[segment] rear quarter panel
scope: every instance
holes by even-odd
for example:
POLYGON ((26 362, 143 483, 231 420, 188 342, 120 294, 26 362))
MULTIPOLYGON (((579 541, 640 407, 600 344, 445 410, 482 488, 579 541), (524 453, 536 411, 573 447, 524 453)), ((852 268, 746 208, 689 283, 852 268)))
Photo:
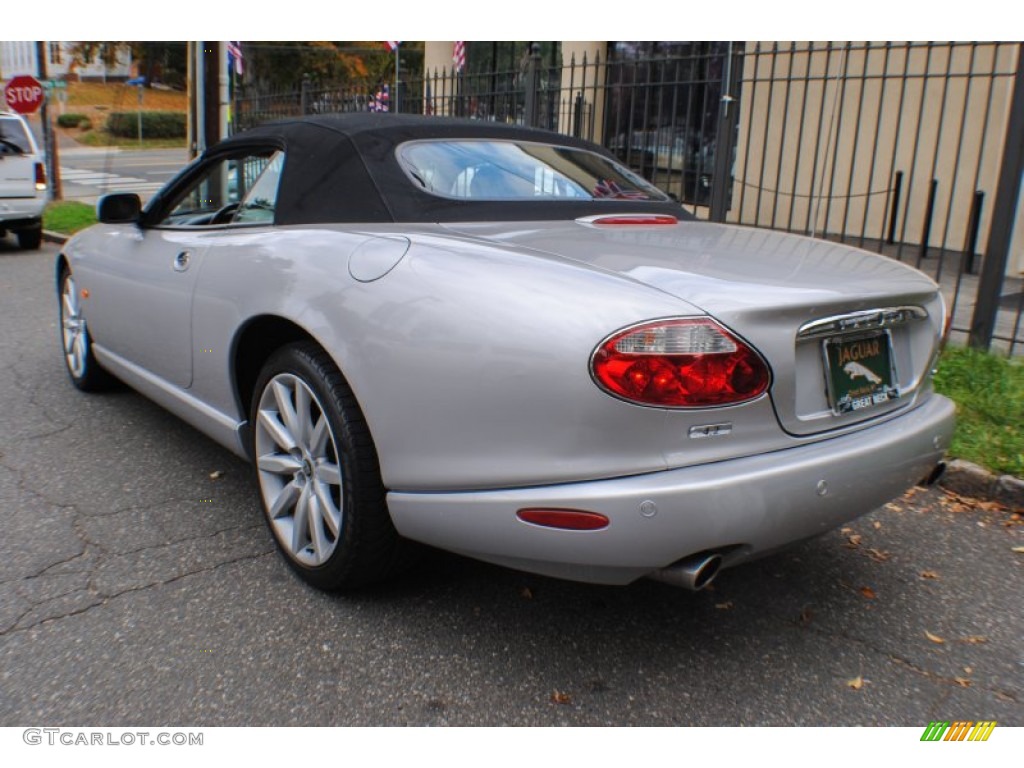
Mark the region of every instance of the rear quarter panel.
POLYGON ((326 228, 282 228, 273 234, 226 232, 207 258, 194 301, 195 395, 222 411, 240 413, 228 375, 233 334, 251 317, 268 314, 286 317, 308 331, 334 358, 358 398, 377 446, 385 485, 394 490, 456 490, 539 485, 636 474, 788 446, 766 397, 741 406, 685 412, 641 407, 619 401, 600 391, 590 378, 589 357, 595 346, 612 331, 651 318, 701 314, 682 300, 623 277, 562 260, 420 231, 403 259, 381 278, 363 283, 349 275, 349 257, 369 236, 395 234, 384 228, 366 233, 326 228), (688 428, 724 419, 738 425, 732 437, 720 440, 689 440, 688 428))

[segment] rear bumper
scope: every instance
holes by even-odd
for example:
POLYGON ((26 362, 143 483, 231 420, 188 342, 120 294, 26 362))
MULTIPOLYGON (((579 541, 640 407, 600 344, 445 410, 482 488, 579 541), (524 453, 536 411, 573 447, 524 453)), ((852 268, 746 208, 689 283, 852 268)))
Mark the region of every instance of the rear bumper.
POLYGON ((388 504, 394 524, 403 536, 455 552, 518 569, 595 583, 624 584, 697 552, 726 550, 726 566, 832 529, 887 502, 929 474, 950 443, 954 425, 954 405, 947 399, 934 394, 926 403, 894 419, 850 434, 762 455, 623 478, 511 490, 440 493, 388 493, 388 504), (552 507, 594 511, 609 517, 609 526, 598 531, 568 531, 541 527, 518 520, 516 512, 525 507, 552 507))
POLYGON ((46 201, 44 197, 33 198, 0 198, 0 228, 7 229, 23 229, 41 226, 42 216, 46 201))

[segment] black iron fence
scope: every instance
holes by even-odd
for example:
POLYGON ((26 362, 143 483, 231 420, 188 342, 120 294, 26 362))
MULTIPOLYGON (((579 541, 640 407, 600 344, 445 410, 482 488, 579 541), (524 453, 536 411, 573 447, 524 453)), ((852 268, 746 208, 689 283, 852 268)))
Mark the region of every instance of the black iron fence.
POLYGON ((747 44, 736 60, 740 73, 730 92, 739 100, 734 178, 729 182, 734 200, 725 220, 801 233, 866 247, 922 269, 942 285, 953 315, 953 337, 1014 353, 1024 353, 1021 319, 1024 296, 1020 279, 1024 258, 1010 264, 1013 229, 1019 226, 1020 150, 1024 116, 1013 114, 1024 108, 1021 44, 952 43, 747 44))
POLYGON ((1024 164, 1024 80, 1019 43, 691 43, 662 56, 571 59, 558 68, 542 62, 540 55, 526 56, 517 68, 483 72, 433 71, 375 87, 324 87, 305 82, 292 92, 241 95, 235 102, 236 127, 243 128, 274 118, 300 114, 376 110, 452 116, 536 126, 598 142, 703 218, 794 232, 866 247, 924 270, 942 285, 952 316, 952 337, 1013 354, 1024 354, 1024 297, 1020 182, 1024 164))

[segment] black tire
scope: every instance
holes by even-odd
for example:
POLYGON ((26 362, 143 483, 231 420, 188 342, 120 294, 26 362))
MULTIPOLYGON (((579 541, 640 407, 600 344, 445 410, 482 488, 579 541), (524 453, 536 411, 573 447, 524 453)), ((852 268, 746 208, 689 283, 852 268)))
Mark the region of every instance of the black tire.
POLYGON ((17 230, 17 236, 19 247, 26 250, 38 250, 41 246, 43 233, 41 226, 37 228, 17 230))
POLYGON ((354 395, 330 357, 315 344, 304 342, 281 347, 265 364, 257 380, 250 408, 250 446, 264 517, 287 562, 304 581, 322 590, 335 591, 357 588, 390 578, 406 568, 411 552, 410 543, 400 537, 391 522, 373 440, 354 395), (314 438, 291 438, 292 433, 317 434, 323 417, 329 427, 322 450, 314 438), (281 426, 297 446, 286 450, 280 440, 281 426), (304 416, 300 416, 300 397, 307 398, 304 416), (307 493, 304 511, 300 511, 303 495, 307 493), (338 532, 332 533, 331 519, 338 532), (281 406, 282 395, 288 405, 281 406))
POLYGON ((73 312, 69 315, 64 293, 69 292, 75 296, 74 307, 78 309, 80 299, 75 293, 76 289, 71 273, 65 267, 60 274, 58 298, 60 321, 61 343, 66 369, 73 384, 80 390, 86 392, 93 392, 105 390, 116 384, 117 380, 98 364, 93 353, 92 342, 84 317, 79 313, 76 317, 73 312), (68 348, 69 330, 69 320, 76 324, 81 338, 81 348, 74 356, 68 348))

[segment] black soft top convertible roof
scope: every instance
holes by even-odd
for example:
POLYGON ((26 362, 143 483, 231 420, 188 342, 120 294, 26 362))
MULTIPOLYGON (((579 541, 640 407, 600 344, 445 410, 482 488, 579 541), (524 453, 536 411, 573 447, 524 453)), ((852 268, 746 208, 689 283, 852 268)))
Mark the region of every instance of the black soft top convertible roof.
POLYGON ((566 220, 594 214, 628 212, 664 213, 690 219, 678 203, 626 200, 564 201, 487 201, 443 198, 419 189, 401 168, 394 149, 405 141, 428 139, 499 139, 542 142, 590 150, 614 159, 607 151, 594 144, 552 132, 483 121, 378 113, 348 113, 305 117, 268 123, 220 142, 206 153, 210 157, 249 146, 279 148, 286 153, 275 218, 276 224, 345 223, 566 220))

